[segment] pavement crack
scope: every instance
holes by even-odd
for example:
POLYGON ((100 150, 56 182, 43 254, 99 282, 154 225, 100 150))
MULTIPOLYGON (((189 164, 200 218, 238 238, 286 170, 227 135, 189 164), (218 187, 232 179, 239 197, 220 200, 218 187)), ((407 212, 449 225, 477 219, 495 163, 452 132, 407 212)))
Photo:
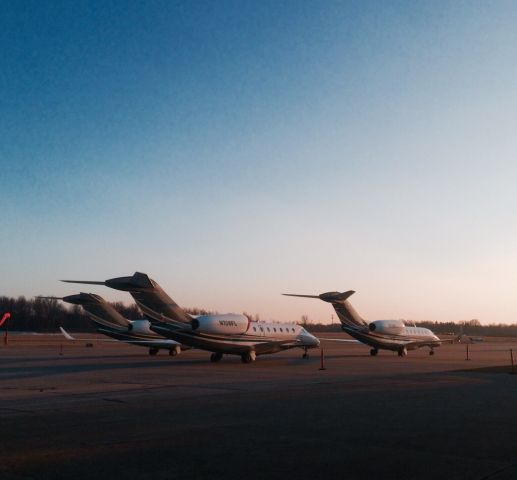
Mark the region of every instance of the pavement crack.
POLYGON ((113 398, 103 398, 104 401, 112 402, 116 403, 120 403, 125 404, 126 402, 122 400, 113 398))
POLYGON ((510 464, 505 466, 498 469, 491 473, 480 478, 479 480, 488 480, 496 478, 500 474, 505 472, 513 467, 517 466, 517 463, 512 463, 510 464))

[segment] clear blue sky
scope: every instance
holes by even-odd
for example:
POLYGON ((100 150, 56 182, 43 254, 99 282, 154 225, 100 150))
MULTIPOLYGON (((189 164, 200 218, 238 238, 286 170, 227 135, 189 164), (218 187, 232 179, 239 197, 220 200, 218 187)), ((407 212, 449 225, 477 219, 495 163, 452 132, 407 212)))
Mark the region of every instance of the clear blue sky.
MULTIPOLYGON (((330 321, 331 306, 314 301, 281 297, 280 292, 311 293, 353 289, 358 292, 351 300, 365 317, 452 320, 478 318, 483 322, 517 322, 517 3, 509 1, 391 2, 233 1, 187 2, 6 2, 0 20, 0 160, 1 172, 0 295, 75 294, 77 287, 58 283, 59 278, 101 279, 147 271, 181 304, 227 311, 246 311, 277 320, 298 320, 303 313, 314 321, 330 321)), ((109 298, 127 300, 127 295, 98 287, 83 287, 109 298)))

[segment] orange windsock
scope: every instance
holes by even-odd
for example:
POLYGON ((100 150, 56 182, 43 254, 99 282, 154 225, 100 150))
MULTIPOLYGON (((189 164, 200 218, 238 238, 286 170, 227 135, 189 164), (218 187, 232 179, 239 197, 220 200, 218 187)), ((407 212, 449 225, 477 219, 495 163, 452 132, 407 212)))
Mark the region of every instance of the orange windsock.
POLYGON ((9 312, 6 312, 2 317, 0 321, 0 326, 2 326, 6 321, 8 319, 12 316, 11 315, 9 312))

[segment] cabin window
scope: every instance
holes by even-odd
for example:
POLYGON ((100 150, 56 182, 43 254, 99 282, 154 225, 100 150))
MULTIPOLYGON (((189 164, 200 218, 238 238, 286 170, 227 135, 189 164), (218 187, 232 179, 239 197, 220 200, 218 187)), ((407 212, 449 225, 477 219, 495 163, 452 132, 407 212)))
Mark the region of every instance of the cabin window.
POLYGON ((260 331, 263 332, 264 331, 262 326, 261 328, 260 326, 260 331))
POLYGON ((253 327, 253 331, 256 331, 256 327, 253 327))
POLYGON ((270 328, 268 327, 267 326, 267 331, 270 332, 270 328))
POLYGON ((280 332, 283 332, 283 329, 281 328, 279 328, 280 332))
POLYGON ((276 332, 277 331, 276 328, 273 328, 273 331, 276 332))

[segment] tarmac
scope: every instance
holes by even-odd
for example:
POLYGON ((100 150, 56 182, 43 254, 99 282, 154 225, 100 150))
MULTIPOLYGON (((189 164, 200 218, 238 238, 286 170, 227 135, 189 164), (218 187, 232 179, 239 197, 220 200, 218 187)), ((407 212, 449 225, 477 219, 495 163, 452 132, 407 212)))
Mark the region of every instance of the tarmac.
MULTIPOLYGON (((128 479, 216 479, 242 477, 249 479, 334 479, 513 479, 517 478, 517 375, 512 375, 510 349, 515 349, 517 363, 517 339, 490 341, 469 345, 469 353, 465 344, 443 345, 430 357, 426 348, 410 352, 404 359, 386 350, 371 358, 368 346, 323 342, 325 370, 320 370, 320 350, 312 350, 310 359, 303 360, 299 349, 259 357, 253 364, 242 364, 239 357, 226 355, 220 363, 209 363, 209 353, 191 349, 174 358, 164 352, 150 357, 144 347, 96 342, 88 348, 85 341, 68 342, 57 335, 10 335, 9 345, 0 345, 0 480, 121 478, 128 479)), ((339 338, 343 335, 326 333, 317 336, 339 338)))

